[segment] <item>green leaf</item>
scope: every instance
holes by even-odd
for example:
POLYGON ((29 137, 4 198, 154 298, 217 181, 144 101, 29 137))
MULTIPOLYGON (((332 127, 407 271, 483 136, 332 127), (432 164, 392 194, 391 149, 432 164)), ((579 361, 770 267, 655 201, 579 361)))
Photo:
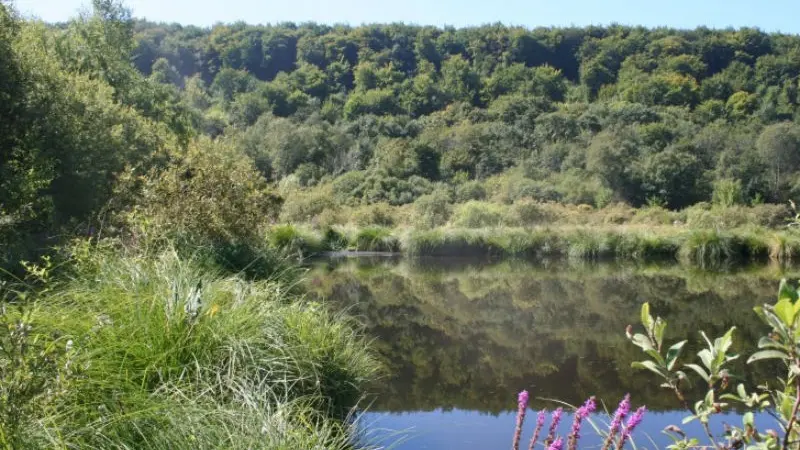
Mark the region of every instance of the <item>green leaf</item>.
POLYGON ((688 342, 685 340, 675 344, 668 349, 666 355, 666 366, 668 370, 672 370, 684 346, 688 342))
POLYGON ((747 362, 749 364, 757 361, 769 359, 779 359, 788 360, 789 356, 784 352, 777 350, 762 350, 751 355, 747 362))
POLYGON ((653 325, 653 319, 650 313, 650 307, 649 303, 645 302, 642 306, 641 311, 641 322, 644 327, 648 332, 652 329, 653 325))
POLYGON ((782 279, 780 283, 779 292, 778 296, 779 300, 786 299, 793 303, 797 302, 798 298, 798 292, 789 285, 786 279, 782 279))
POLYGON ((667 325, 665 321, 660 318, 656 318, 654 326, 654 336, 660 350, 662 345, 665 332, 667 325))
POLYGON ((743 424, 745 427, 750 426, 752 427, 754 424, 754 416, 753 412, 747 411, 743 416, 743 424))
POLYGON ((633 335, 631 339, 632 342, 646 352, 650 350, 655 350, 649 338, 641 333, 636 333, 638 334, 633 335))
POLYGON ((711 372, 713 372, 713 357, 711 351, 707 349, 704 349, 698 352, 698 356, 701 360, 705 367, 711 372))
POLYGON ((633 362, 631 365, 632 368, 639 369, 646 369, 651 371, 667 379, 667 375, 662 368, 652 361, 641 361, 639 362, 633 362))
POLYGON ((646 350, 645 353, 649 355, 656 363, 663 367, 666 367, 666 363, 663 357, 659 352, 654 349, 649 349, 651 350, 646 350))
POLYGON ((791 418, 793 409, 794 399, 787 395, 784 395, 781 401, 779 410, 783 418, 788 421, 791 418))
POLYGON ((688 364, 684 366, 695 371, 704 381, 709 382, 710 377, 709 375, 703 368, 696 364, 688 364))
POLYGON ((760 348, 767 348, 784 349, 784 346, 780 343, 775 341, 767 336, 764 336, 759 339, 758 346, 760 348))
POLYGON ((777 317, 781 320, 786 327, 792 327, 794 320, 794 306, 791 299, 786 298, 781 298, 774 306, 774 312, 777 317))
POLYGON ((706 395, 704 398, 704 402, 706 407, 712 407, 714 403, 715 396, 714 395, 714 391, 715 390, 712 389, 708 390, 706 395))

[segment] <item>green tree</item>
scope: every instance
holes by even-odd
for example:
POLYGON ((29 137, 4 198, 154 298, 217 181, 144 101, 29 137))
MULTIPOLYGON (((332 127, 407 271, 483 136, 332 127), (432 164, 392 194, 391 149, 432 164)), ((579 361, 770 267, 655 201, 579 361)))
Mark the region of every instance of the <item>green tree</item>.
POLYGON ((800 127, 792 123, 784 122, 765 127, 756 141, 756 148, 759 153, 772 172, 771 187, 776 200, 780 200, 780 192, 787 176, 800 168, 800 127))

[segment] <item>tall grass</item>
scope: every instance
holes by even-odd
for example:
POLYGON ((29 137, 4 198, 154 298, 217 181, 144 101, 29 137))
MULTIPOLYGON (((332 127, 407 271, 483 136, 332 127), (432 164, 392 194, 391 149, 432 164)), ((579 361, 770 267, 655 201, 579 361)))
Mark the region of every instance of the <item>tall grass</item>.
POLYGON ((400 250, 400 246, 398 238, 394 235, 390 229, 381 227, 367 227, 357 232, 354 241, 355 249, 359 251, 386 252, 396 252, 400 250))
POLYGON ((565 257, 574 259, 675 260, 702 267, 712 265, 749 260, 763 260, 788 261, 795 255, 800 254, 800 237, 790 233, 738 230, 724 231, 708 230, 652 229, 600 228, 536 229, 505 228, 479 229, 440 228, 431 230, 416 230, 403 235, 402 251, 413 256, 565 257))
MULTIPOLYGON (((27 319, 39 336, 59 336, 59 346, 68 338, 74 356, 70 363, 74 371, 49 404, 24 420, 7 442, 24 442, 26 448, 161 448, 165 449, 228 448, 349 448, 352 443, 348 414, 360 399, 362 386, 378 369, 355 325, 343 316, 330 314, 325 308, 288 295, 286 285, 279 280, 248 281, 236 276, 223 276, 167 250, 157 255, 128 255, 98 250, 83 254, 75 263, 74 280, 50 284, 35 302, 35 312, 27 319)), ((10 365, 5 361, 4 370, 18 370, 23 379, 30 367, 10 365)))

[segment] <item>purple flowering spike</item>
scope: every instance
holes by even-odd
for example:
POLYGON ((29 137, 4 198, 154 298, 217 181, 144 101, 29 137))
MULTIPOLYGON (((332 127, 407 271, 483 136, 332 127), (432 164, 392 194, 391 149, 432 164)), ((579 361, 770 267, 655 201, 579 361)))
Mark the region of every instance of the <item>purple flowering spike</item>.
POLYGON ((601 450, 608 450, 610 449, 616 435, 622 427, 622 421, 626 418, 630 411, 630 394, 627 394, 620 403, 612 418, 608 434, 601 450))
POLYGON ((545 422, 546 416, 546 410, 540 410, 537 416, 537 420, 536 425, 533 436, 529 444, 528 450, 534 450, 535 445, 538 440, 540 434, 545 422))
POLYGON ((594 397, 590 397, 575 413, 573 422, 570 433, 568 437, 568 446, 569 450, 577 450, 577 444, 580 438, 580 431, 583 420, 596 410, 596 403, 594 397))
POLYGON ((548 448, 548 450, 563 450, 563 441, 560 437, 554 441, 548 448))
POLYGON ((618 449, 622 449, 626 441, 629 440, 635 428, 642 422, 644 415, 646 411, 646 407, 642 406, 635 411, 633 415, 629 418, 623 429, 616 447, 618 449))
POLYGON ((519 393, 518 398, 518 407, 515 432, 512 445, 512 450, 519 450, 519 443, 521 438, 522 428, 527 410, 529 400, 529 396, 528 391, 524 390, 519 393))
POLYGON ((519 409, 526 409, 528 405, 529 401, 529 394, 525 389, 518 394, 518 405, 519 409))
POLYGON ((553 412, 552 417, 552 421, 548 431, 548 435, 545 441, 548 445, 554 441, 556 431, 561 419, 563 412, 563 408, 559 408, 553 412))

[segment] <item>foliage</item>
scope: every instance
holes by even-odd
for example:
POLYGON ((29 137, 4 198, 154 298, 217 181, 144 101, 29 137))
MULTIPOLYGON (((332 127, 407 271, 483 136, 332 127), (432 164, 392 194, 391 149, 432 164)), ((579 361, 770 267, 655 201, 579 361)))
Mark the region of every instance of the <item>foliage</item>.
POLYGON ((250 160, 237 153, 221 142, 202 141, 191 146, 180 159, 163 170, 153 171, 141 177, 137 177, 132 173, 128 175, 130 190, 135 199, 132 208, 124 214, 124 219, 137 239, 160 238, 165 236, 171 239, 191 239, 198 244, 249 243, 260 241, 264 232, 264 224, 276 218, 282 200, 271 192, 266 183, 257 173, 250 160))
MULTIPOLYGON (((360 398, 360 386, 375 373, 376 365, 349 319, 291 297, 280 278, 252 283, 238 277, 225 277, 202 267, 202 261, 181 259, 171 250, 149 253, 102 244, 80 243, 73 248, 72 280, 39 282, 40 289, 25 288, 26 297, 4 289, 0 362, 0 434, 4 448, 124 447, 131 448, 306 448, 310 447, 349 448, 351 430, 342 421, 360 398)), ((33 265, 33 273, 46 273, 33 265)))
MULTIPOLYGON (((784 375, 778 375, 775 384, 766 381, 756 387, 749 387, 739 383, 733 391, 729 391, 731 375, 727 366, 740 356, 731 353, 735 328, 731 328, 721 337, 713 340, 700 331, 706 347, 697 353, 700 363, 677 365, 686 341, 676 343, 667 348, 663 341, 667 323, 658 317, 652 318, 648 302, 642 306, 641 318, 645 333, 633 334, 629 325, 627 337, 648 355, 649 359, 634 363, 634 367, 649 370, 665 380, 663 386, 671 389, 689 414, 684 423, 697 419, 702 423, 711 447, 766 449, 793 449, 798 435, 797 418, 800 402, 800 381, 797 367, 800 363, 797 358, 798 292, 783 280, 780 286, 777 303, 755 307, 755 312, 770 329, 770 333, 758 340, 758 351, 749 356, 747 364, 775 358, 783 363, 784 375), (725 442, 719 442, 709 426, 709 417, 731 408, 733 403, 746 409, 741 427, 728 427, 724 434, 725 442), (691 407, 682 389, 690 383, 686 368, 696 373, 708 389, 706 395, 691 407), (753 414, 770 410, 782 430, 782 435, 772 430, 762 431, 756 428, 753 414)), ((700 448, 699 439, 688 438, 677 426, 669 429, 674 441, 673 449, 700 448)))

